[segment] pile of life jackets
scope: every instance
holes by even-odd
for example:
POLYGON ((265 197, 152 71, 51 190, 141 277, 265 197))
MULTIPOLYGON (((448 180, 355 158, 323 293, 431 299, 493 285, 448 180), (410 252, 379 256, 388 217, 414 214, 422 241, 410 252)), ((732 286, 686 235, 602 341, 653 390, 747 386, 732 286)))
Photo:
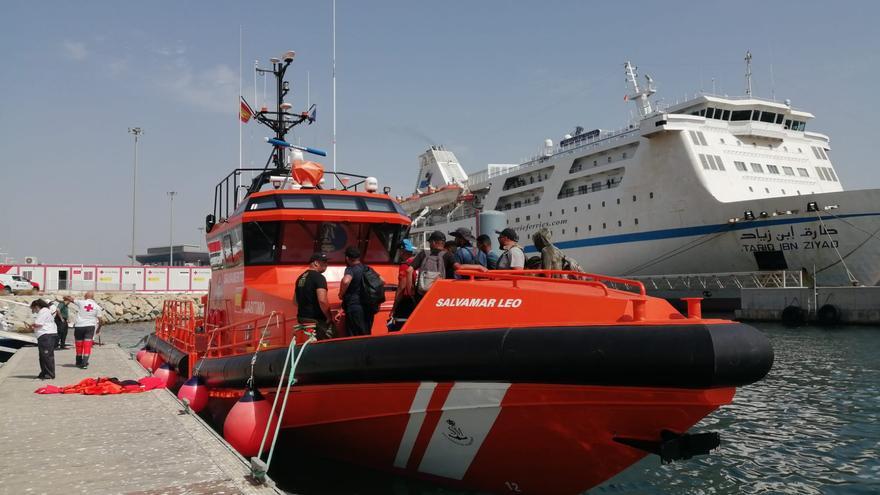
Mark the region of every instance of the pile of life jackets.
POLYGON ((35 393, 40 394, 72 394, 95 395, 108 395, 130 393, 139 393, 155 389, 165 387, 162 379, 150 376, 135 380, 119 380, 115 378, 102 377, 96 378, 86 378, 75 384, 60 387, 52 385, 47 385, 36 390, 35 393))

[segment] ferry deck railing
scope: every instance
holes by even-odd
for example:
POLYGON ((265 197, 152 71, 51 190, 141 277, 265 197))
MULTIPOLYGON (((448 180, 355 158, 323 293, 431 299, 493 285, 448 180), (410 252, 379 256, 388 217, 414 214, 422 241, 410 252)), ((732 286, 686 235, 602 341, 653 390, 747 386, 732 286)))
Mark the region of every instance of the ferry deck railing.
POLYGON ((675 291, 756 288, 792 288, 805 287, 803 272, 798 270, 779 270, 772 271, 730 272, 677 274, 672 274, 641 276, 630 276, 631 279, 641 281, 652 290, 675 291))

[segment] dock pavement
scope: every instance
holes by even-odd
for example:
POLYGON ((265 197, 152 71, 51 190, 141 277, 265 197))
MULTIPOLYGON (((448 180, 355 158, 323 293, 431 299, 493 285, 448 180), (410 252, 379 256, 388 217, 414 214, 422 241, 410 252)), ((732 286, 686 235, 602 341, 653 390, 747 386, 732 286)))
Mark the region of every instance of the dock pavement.
POLYGON ((0 495, 43 494, 172 494, 284 494, 275 488, 251 485, 245 477, 249 472, 248 463, 196 415, 181 412, 182 406, 168 390, 161 389, 142 393, 101 396, 34 394, 35 390, 47 384, 60 386, 74 384, 85 378, 102 376, 123 379, 138 379, 148 374, 123 349, 115 345, 95 346, 87 371, 74 366, 74 348, 55 352, 57 379, 42 381, 36 378, 39 371, 37 347, 20 349, 0 370, 0 495))

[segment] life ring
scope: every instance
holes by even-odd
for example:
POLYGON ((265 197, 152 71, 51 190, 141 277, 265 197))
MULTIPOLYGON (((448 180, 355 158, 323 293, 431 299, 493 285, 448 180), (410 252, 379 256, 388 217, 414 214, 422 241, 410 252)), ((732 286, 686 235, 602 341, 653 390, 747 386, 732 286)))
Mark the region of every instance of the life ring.
POLYGON ((823 326, 836 326, 840 321, 840 310, 835 306, 831 304, 824 304, 817 312, 817 321, 823 326))
POLYGON ((802 308, 793 305, 789 305, 782 311, 781 318, 784 325, 788 327, 796 327, 804 325, 806 322, 806 312, 802 308))

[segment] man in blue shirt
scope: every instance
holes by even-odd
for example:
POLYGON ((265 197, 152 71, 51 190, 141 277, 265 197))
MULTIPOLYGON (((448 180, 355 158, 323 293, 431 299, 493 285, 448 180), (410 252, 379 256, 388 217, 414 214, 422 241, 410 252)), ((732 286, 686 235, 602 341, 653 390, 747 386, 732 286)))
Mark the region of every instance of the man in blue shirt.
MULTIPOLYGON (((458 248, 455 252, 454 257, 455 257, 454 268, 456 271, 460 269, 473 269, 485 271, 487 264, 486 254, 484 253, 475 246, 476 241, 469 228, 461 227, 452 232, 448 233, 454 238, 458 248)), ((456 278, 463 278, 463 277, 456 275, 456 278)))
POLYGON ((340 284, 339 295, 345 314, 345 323, 348 336, 369 335, 373 324, 374 314, 370 308, 365 308, 361 301, 361 288, 363 284, 363 275, 365 267, 361 261, 361 252, 356 246, 350 246, 345 251, 346 267, 343 278, 340 284))
POLYGON ((492 242, 490 237, 486 234, 482 234, 477 237, 477 246, 479 250, 485 254, 487 262, 487 268, 493 270, 497 268, 497 264, 500 254, 498 251, 492 249, 492 242))

